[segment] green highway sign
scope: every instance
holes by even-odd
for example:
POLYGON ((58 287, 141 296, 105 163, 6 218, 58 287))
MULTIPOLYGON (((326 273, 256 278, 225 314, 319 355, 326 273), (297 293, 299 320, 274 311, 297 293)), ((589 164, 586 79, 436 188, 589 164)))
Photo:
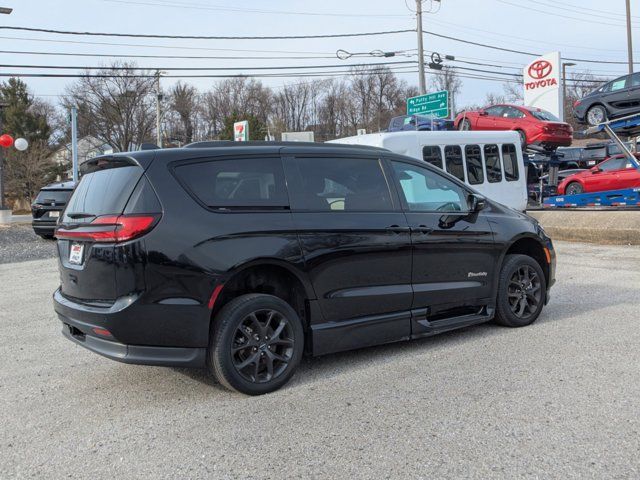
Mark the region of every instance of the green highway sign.
POLYGON ((449 118, 449 92, 445 90, 429 94, 427 94, 407 99, 407 115, 422 114, 430 114, 438 118, 449 118))

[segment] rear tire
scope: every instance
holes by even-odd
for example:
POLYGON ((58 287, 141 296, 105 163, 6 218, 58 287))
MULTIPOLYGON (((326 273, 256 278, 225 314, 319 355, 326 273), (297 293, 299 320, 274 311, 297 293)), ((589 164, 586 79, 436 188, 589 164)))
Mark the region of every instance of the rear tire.
POLYGON ((580 194, 584 193, 584 188, 580 183, 576 182, 570 182, 565 189, 565 194, 568 195, 573 195, 580 194))
POLYGON ((539 317, 546 299, 546 280, 541 267, 536 260, 526 255, 515 254, 506 256, 503 265, 500 275, 496 305, 496 313, 495 322, 501 325, 509 327, 523 327, 531 324, 539 317))
POLYGON ((586 118, 587 122, 590 126, 594 126, 602 123, 607 121, 608 117, 606 109, 601 105, 595 105, 588 110, 586 114, 586 118))
POLYGON ((208 367, 220 383, 229 389, 250 395, 259 395, 275 391, 284 385, 294 373, 301 360, 304 346, 304 333, 300 319, 291 306, 278 297, 261 294, 247 294, 236 298, 223 307, 214 320, 208 353, 208 367))

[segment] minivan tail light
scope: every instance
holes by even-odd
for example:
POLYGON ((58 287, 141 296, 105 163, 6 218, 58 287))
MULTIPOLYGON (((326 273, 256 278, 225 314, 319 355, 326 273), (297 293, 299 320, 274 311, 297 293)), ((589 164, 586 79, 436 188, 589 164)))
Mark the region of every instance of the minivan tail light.
POLYGON ((91 222, 87 224, 72 228, 61 226, 56 230, 56 237, 59 239, 78 240, 83 240, 95 242, 113 243, 131 240, 147 233, 155 226, 161 215, 154 215, 146 214, 144 215, 106 215, 97 217, 91 222))
POLYGON ((576 100, 574 104, 574 108, 576 108, 581 104, 581 100, 576 100))

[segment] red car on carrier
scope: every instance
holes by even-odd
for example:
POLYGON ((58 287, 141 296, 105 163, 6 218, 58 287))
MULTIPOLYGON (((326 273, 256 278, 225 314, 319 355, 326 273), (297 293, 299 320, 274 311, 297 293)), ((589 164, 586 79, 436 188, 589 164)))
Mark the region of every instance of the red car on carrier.
POLYGON ((514 130, 519 132, 523 146, 535 144, 548 149, 571 145, 573 138, 573 130, 570 125, 561 121, 551 113, 538 108, 502 104, 490 106, 480 110, 464 112, 458 115, 455 120, 455 127, 459 130, 514 130))
MULTIPOLYGON (((633 188, 640 187, 640 169, 633 165, 630 160, 623 155, 617 155, 608 159, 596 166, 588 170, 565 178, 557 187, 558 195, 567 195, 633 188)), ((636 158, 640 161, 640 154, 635 154, 636 158)))

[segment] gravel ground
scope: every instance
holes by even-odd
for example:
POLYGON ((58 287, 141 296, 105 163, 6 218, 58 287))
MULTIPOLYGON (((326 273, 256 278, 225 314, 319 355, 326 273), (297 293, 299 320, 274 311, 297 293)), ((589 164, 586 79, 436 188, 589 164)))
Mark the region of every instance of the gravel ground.
POLYGON ((0 225, 0 264, 9 263, 48 258, 53 258, 56 254, 56 248, 55 241, 51 240, 46 240, 36 235, 30 225, 17 224, 9 226, 0 225))
POLYGON ((640 478, 640 329, 637 324, 640 281, 640 247, 617 247, 559 243, 558 281, 550 303, 537 323, 521 330, 484 325, 427 339, 306 360, 288 387, 269 395, 251 398, 225 391, 200 371, 123 365, 97 356, 63 339, 49 298, 59 278, 54 259, 0 266, 0 278, 11 287, 0 290, 0 478, 257 478, 373 478, 560 478, 565 479, 640 478))

